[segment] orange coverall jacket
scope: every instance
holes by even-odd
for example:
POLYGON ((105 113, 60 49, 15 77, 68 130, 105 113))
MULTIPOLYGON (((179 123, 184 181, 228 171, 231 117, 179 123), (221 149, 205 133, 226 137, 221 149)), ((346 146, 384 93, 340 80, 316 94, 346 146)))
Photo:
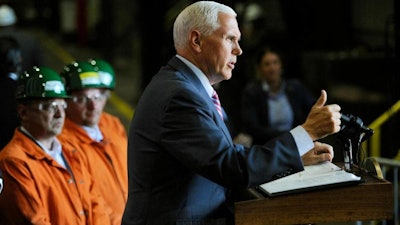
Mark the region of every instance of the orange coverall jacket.
POLYGON ((91 139, 83 128, 70 120, 66 118, 62 134, 58 136, 61 142, 67 142, 83 150, 84 154, 87 158, 89 167, 93 178, 103 197, 112 210, 111 218, 114 225, 120 225, 127 200, 128 177, 127 179, 127 136, 125 128, 118 118, 110 114, 103 112, 99 122, 99 127, 103 135, 103 142, 98 142, 91 139))
POLYGON ((98 190, 93 188, 94 186, 91 176, 86 166, 84 157, 76 149, 64 144, 62 148, 64 158, 68 169, 62 167, 37 144, 32 139, 16 128, 13 138, 3 149, 0 153, 0 168, 2 172, 4 188, 0 195, 0 224, 5 225, 48 225, 52 224, 59 225, 63 224, 68 225, 98 225, 111 224, 108 209, 98 190))

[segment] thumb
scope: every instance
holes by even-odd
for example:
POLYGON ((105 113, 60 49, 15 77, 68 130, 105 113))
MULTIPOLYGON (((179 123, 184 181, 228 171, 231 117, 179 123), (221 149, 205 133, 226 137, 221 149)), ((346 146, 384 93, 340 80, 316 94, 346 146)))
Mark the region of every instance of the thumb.
POLYGON ((314 105, 316 107, 320 107, 324 106, 327 100, 327 94, 325 90, 321 90, 321 94, 320 96, 314 105))

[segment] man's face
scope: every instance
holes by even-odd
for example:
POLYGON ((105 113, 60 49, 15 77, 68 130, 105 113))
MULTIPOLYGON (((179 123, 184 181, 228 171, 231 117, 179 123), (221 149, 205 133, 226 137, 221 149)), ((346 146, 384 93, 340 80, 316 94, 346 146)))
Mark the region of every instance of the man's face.
POLYGON ((202 39, 201 50, 203 56, 199 66, 202 70, 209 78, 212 85, 223 80, 228 80, 232 77, 232 72, 237 61, 237 56, 242 55, 242 50, 240 47, 239 42, 241 35, 236 18, 234 16, 223 13, 219 13, 219 17, 220 26, 213 34, 202 39))
POLYGON ((99 124, 100 116, 103 111, 109 96, 109 90, 106 89, 92 88, 72 92, 72 98, 68 102, 68 107, 66 112, 69 119, 78 124, 81 125, 93 127, 99 124))
POLYGON ((35 100, 25 105, 18 105, 18 111, 21 118, 21 123, 36 139, 40 140, 52 138, 60 134, 63 128, 65 117, 65 108, 68 106, 64 99, 60 98, 58 99, 45 99, 35 100))

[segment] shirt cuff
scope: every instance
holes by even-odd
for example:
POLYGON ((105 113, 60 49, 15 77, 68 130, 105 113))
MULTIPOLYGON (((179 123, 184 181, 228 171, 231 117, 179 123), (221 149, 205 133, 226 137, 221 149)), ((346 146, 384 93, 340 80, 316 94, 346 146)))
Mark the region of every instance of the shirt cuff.
POLYGON ((312 139, 311 138, 302 126, 298 125, 300 126, 298 126, 294 128, 290 131, 294 139, 298 149, 300 156, 302 156, 307 152, 313 148, 314 148, 314 144, 312 139))

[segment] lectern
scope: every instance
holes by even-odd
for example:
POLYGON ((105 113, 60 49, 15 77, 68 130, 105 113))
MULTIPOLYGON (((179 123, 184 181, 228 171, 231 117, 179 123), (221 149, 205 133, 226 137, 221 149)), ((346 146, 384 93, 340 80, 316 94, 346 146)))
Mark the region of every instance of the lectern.
POLYGON ((309 191, 305 192, 274 197, 266 197, 257 192, 254 188, 250 190, 254 198, 244 200, 235 203, 235 225, 273 225, 296 224, 307 224, 356 221, 387 220, 393 219, 393 186, 391 182, 377 177, 373 175, 365 173, 362 177, 365 181, 360 184, 349 186, 309 191))

